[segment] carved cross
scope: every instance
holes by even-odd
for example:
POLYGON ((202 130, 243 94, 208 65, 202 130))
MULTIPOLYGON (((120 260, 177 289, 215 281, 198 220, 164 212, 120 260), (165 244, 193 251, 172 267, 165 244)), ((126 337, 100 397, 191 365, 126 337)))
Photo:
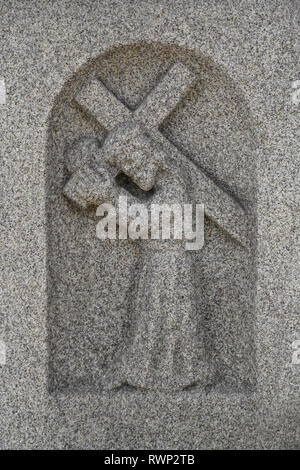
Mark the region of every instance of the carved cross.
POLYGON ((79 203, 83 207, 93 204, 101 203, 108 195, 110 190, 111 199, 115 198, 117 190, 112 168, 121 171, 131 178, 142 190, 149 191, 155 184, 158 171, 167 169, 171 172, 177 170, 181 175, 185 175, 187 186, 193 188, 193 202, 204 203, 206 215, 213 220, 244 246, 248 245, 247 217, 244 209, 235 197, 225 191, 200 168, 185 156, 160 132, 159 127, 181 100, 197 79, 196 75, 184 65, 176 62, 162 78, 158 84, 146 97, 136 110, 132 111, 126 106, 98 79, 94 77, 84 85, 76 96, 77 102, 87 111, 93 115, 106 130, 108 134, 100 151, 95 151, 94 159, 98 164, 97 170, 87 166, 81 168, 74 173, 64 189, 65 195, 79 203), (105 188, 101 193, 100 186, 105 188))

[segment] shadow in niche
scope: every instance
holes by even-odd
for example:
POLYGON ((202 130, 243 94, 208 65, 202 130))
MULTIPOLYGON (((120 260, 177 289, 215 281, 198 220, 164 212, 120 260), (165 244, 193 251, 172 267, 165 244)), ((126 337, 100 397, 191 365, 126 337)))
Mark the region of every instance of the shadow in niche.
MULTIPOLYGON (((186 65, 198 74, 199 80, 161 125, 159 130, 177 148, 238 201, 245 210, 249 221, 250 250, 246 250, 211 220, 205 217, 205 246, 201 251, 193 254, 198 313, 203 319, 205 347, 216 370, 214 381, 204 390, 191 383, 186 390, 211 391, 247 393, 255 389, 256 377, 254 324, 255 320, 256 248, 256 206, 255 129, 247 103, 230 77, 208 59, 176 46, 156 44, 134 44, 115 48, 91 61, 77 72, 66 84, 57 97, 49 119, 46 156, 47 172, 46 181, 48 312, 49 388, 52 393, 64 391, 74 393, 90 390, 96 393, 106 387, 105 378, 116 362, 130 338, 132 321, 129 305, 134 292, 133 283, 139 262, 139 246, 129 241, 101 241, 96 238, 95 228, 98 221, 95 215, 95 208, 81 210, 62 196, 62 189, 70 176, 65 163, 66 152, 76 139, 96 138, 102 146, 107 134, 103 126, 75 102, 76 93, 90 76, 96 76, 130 109, 135 109, 156 85, 158 79, 177 61, 186 65)), ((156 190, 146 193, 138 188, 126 175, 119 173, 116 183, 143 200, 152 197, 156 190)))
POLYGON ((122 172, 119 172, 116 177, 116 181, 118 185, 122 188, 123 188, 129 193, 134 196, 142 202, 142 201, 146 201, 152 198, 155 193, 155 187, 148 191, 143 190, 132 181, 132 179, 122 172))

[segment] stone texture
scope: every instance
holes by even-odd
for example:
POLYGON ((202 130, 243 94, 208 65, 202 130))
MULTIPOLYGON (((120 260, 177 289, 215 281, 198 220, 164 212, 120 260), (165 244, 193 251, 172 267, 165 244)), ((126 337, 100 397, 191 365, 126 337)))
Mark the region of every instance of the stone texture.
MULTIPOLYGON (((161 448, 178 449, 219 448, 299 448, 299 366, 291 363, 293 341, 299 340, 298 281, 299 220, 298 107, 291 99, 291 84, 299 79, 295 35, 295 4, 291 1, 222 2, 201 0, 144 2, 115 1, 61 2, 9 2, 1 7, 1 73, 6 85, 6 103, 0 105, 2 171, 2 280, 0 338, 6 346, 6 363, 0 365, 0 448, 161 448), (131 371, 135 384, 113 387, 118 380, 117 359, 134 331, 137 342, 144 325, 135 325, 131 314, 140 308, 153 314, 146 304, 155 298, 155 287, 162 292, 163 279, 174 261, 173 280, 186 292, 185 279, 194 279, 195 305, 181 313, 187 315, 188 363, 205 372, 197 347, 190 347, 200 341, 210 357, 213 378, 183 390, 181 377, 175 390, 157 390, 141 376, 138 367, 131 371), (189 201, 205 202, 205 247, 180 266, 174 259, 180 255, 162 250, 162 255, 149 256, 142 242, 97 240, 95 232, 97 219, 94 204, 123 190, 137 200, 179 196, 176 178, 183 182, 189 201), (111 166, 110 134, 126 135, 128 120, 134 119, 140 145, 136 160, 146 147, 151 155, 161 148, 159 163, 150 174, 137 173, 119 153, 111 166), (156 272, 158 281, 147 288, 150 272, 156 272), (198 335, 188 322, 197 323, 198 335)), ((155 329, 158 355, 173 344, 161 340, 173 325, 164 323, 155 329)), ((173 303, 166 297, 159 304, 173 303)), ((156 381, 162 380, 157 369, 156 381)))

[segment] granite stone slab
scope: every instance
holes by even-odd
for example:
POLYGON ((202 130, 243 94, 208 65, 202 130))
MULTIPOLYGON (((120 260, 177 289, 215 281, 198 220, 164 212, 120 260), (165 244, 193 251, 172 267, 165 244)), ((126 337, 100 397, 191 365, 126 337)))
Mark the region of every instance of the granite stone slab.
POLYGON ((0 6, 1 246, 0 386, 0 449, 300 449, 299 346, 299 189, 299 3, 291 0, 219 1, 215 0, 99 1, 8 1, 0 6), (96 234, 98 204, 116 201, 121 194, 131 203, 204 203, 204 247, 197 251, 186 251, 182 244, 158 243, 154 240, 99 240, 96 234))

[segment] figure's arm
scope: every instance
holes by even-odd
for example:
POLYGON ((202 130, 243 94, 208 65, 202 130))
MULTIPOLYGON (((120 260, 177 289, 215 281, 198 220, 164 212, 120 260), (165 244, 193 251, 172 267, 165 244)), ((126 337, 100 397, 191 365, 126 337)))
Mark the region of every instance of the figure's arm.
POLYGON ((128 203, 132 204, 138 202, 136 198, 118 184, 116 178, 119 170, 108 164, 104 159, 102 150, 99 146, 96 139, 87 138, 75 143, 66 155, 66 163, 68 170, 71 175, 64 187, 62 193, 69 199, 82 209, 86 209, 91 206, 97 206, 105 202, 117 205, 119 195, 128 197, 128 203))

